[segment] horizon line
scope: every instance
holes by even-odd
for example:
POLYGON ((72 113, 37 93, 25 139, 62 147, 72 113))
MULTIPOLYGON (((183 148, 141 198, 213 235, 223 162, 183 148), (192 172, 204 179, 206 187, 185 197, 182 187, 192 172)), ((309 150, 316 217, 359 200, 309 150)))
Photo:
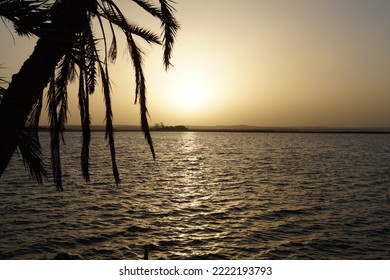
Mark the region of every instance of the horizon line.
MULTIPOLYGON (((390 134, 390 127, 370 127, 364 126, 360 127, 348 126, 267 126, 245 125, 184 125, 187 129, 182 132, 259 132, 268 133, 266 132, 284 133, 282 132, 289 133, 381 133, 390 134)), ((119 131, 142 131, 141 125, 114 125, 114 130, 119 131)), ((65 126, 65 131, 71 132, 74 131, 81 131, 81 125, 70 124, 65 126)), ((105 131, 105 125, 91 125, 91 131, 105 131)), ((39 125, 39 131, 46 131, 51 128, 47 125, 39 125)), ((150 130, 155 132, 160 130, 154 130, 152 126, 150 130)))

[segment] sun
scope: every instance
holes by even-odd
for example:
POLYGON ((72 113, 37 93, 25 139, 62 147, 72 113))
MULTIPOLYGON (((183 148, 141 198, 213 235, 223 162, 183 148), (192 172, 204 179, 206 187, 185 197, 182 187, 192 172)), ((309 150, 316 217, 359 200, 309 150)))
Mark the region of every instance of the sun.
POLYGON ((202 104, 203 101, 202 98, 201 92, 196 87, 190 86, 185 86, 179 91, 178 104, 182 109, 195 109, 199 108, 202 104))

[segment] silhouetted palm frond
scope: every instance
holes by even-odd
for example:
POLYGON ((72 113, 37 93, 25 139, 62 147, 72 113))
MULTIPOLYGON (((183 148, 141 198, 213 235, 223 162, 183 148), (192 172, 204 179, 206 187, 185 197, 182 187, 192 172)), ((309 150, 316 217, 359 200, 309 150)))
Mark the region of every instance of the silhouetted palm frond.
POLYGON ((153 144, 148 123, 148 113, 146 105, 146 90, 145 79, 142 66, 143 66, 142 59, 142 52, 136 44, 130 33, 127 39, 129 48, 133 63, 135 72, 136 80, 136 103, 138 99, 140 105, 141 125, 143 131, 152 153, 154 159, 155 157, 155 153, 153 144))
POLYGON ((8 20, 13 23, 15 31, 19 35, 40 35, 40 31, 45 27, 47 22, 49 18, 48 10, 50 6, 48 1, 26 0, 0 0, 0 17, 4 18, 8 20))
POLYGON ((163 37, 164 51, 164 64, 167 70, 171 65, 170 61, 173 48, 174 41, 178 30, 180 26, 173 14, 176 11, 172 4, 176 1, 166 0, 159 0, 160 4, 160 7, 156 7, 152 2, 145 0, 132 0, 135 2, 141 7, 155 17, 160 19, 163 30, 162 39, 163 37))
POLYGON ((109 80, 108 69, 103 67, 102 63, 99 63, 100 74, 103 88, 104 98, 106 109, 105 122, 106 120, 106 132, 105 137, 108 141, 110 149, 111 158, 113 174, 115 179, 116 184, 120 184, 120 178, 118 169, 116 161, 116 154, 114 138, 113 115, 112 111, 110 91, 110 85, 109 80))
POLYGON ((62 191, 62 173, 60 155, 60 142, 61 136, 64 130, 63 124, 60 123, 59 110, 60 104, 62 100, 58 97, 58 88, 55 83, 56 79, 55 75, 53 73, 53 77, 50 83, 48 94, 48 107, 50 127, 51 145, 51 155, 52 171, 53 179, 56 185, 58 191, 62 191))
POLYGON ((42 182, 42 178, 45 177, 46 179, 46 173, 43 162, 41 148, 39 141, 39 137, 38 133, 39 123, 41 112, 43 104, 43 96, 41 95, 37 102, 33 107, 26 123, 25 128, 20 137, 20 141, 18 143, 18 147, 21 152, 25 166, 29 166, 30 172, 37 180, 38 182, 42 182))
POLYGON ((41 147, 35 131, 31 129, 27 128, 19 135, 18 147, 21 153, 25 167, 29 169, 30 173, 36 181, 42 184, 43 178, 47 178, 45 167, 43 163, 41 147))
POLYGON ((171 64, 170 63, 173 46, 177 31, 180 27, 173 14, 175 10, 170 2, 174 2, 167 0, 160 0, 161 6, 161 19, 164 30, 163 32, 164 54, 164 64, 167 70, 171 64))

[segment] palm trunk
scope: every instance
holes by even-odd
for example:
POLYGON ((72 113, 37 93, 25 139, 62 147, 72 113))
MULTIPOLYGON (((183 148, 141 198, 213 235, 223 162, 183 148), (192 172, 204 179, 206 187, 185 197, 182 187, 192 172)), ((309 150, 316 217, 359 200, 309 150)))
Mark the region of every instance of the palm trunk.
POLYGON ((20 132, 24 127, 30 112, 33 106, 38 100, 47 84, 57 64, 65 52, 59 48, 51 41, 47 39, 39 39, 35 48, 31 56, 26 61, 21 68, 18 74, 14 75, 0 105, 0 175, 4 172, 16 148, 20 132))
POLYGON ((0 176, 2 175, 16 149, 18 143, 19 135, 24 128, 26 122, 32 108, 36 104, 54 71, 56 66, 61 59, 71 48, 76 35, 83 27, 87 23, 86 18, 86 1, 68 0, 64 0, 55 8, 50 28, 51 32, 47 36, 43 36, 38 40, 35 48, 32 54, 25 62, 18 73, 14 75, 0 105, 0 176))

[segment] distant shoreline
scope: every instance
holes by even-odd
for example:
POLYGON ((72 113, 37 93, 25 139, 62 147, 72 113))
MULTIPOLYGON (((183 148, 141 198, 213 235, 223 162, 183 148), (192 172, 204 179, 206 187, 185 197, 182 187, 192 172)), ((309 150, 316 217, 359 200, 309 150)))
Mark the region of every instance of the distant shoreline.
MULTIPOLYGON (((323 127, 319 128, 315 127, 283 127, 261 128, 263 127, 253 128, 249 127, 247 128, 243 127, 243 128, 216 127, 203 127, 199 128, 188 126, 188 129, 184 130, 161 130, 151 129, 152 133, 179 132, 179 133, 186 132, 202 132, 225 133, 303 133, 313 133, 336 134, 390 134, 390 128, 331 128, 323 127)), ((140 127, 136 126, 117 126, 113 129, 117 132, 138 132, 142 131, 140 127)), ((70 126, 66 128, 65 132, 81 132, 81 127, 77 126, 70 126)), ((91 129, 92 132, 101 132, 105 131, 104 126, 92 126, 91 129)), ((38 131, 49 131, 49 127, 40 127, 38 131)))
POLYGON ((290 133, 300 133, 304 134, 305 133, 307 134, 312 133, 335 134, 390 134, 389 130, 383 131, 385 130, 321 130, 309 129, 305 130, 293 129, 269 129, 247 130, 195 130, 197 129, 191 130, 191 129, 187 131, 190 132, 213 132, 236 133, 290 133))

